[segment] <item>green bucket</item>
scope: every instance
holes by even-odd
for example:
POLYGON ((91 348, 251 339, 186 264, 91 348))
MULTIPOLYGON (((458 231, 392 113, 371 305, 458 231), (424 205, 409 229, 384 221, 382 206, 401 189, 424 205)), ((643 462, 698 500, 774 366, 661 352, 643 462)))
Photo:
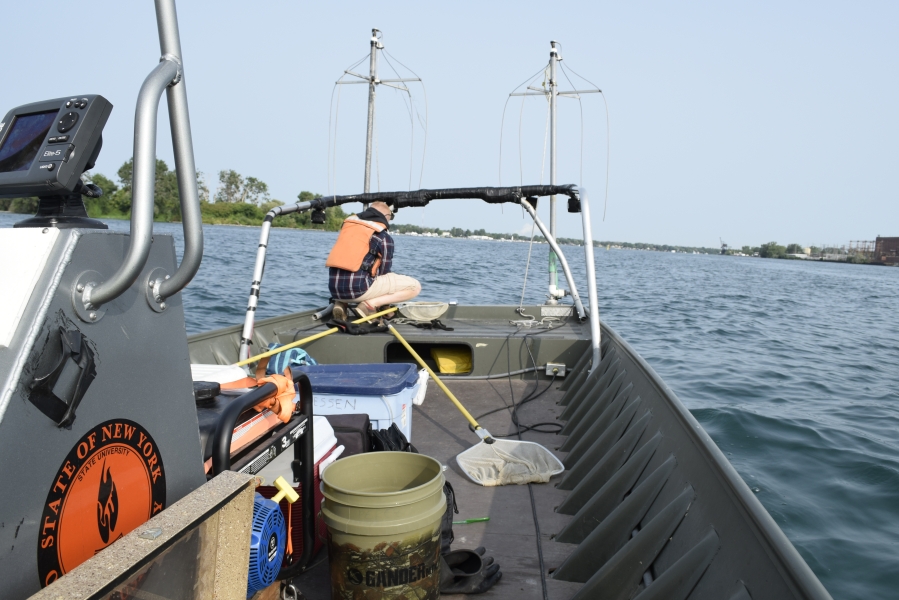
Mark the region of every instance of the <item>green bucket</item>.
POLYGON ((444 480, 441 463, 431 457, 405 452, 375 452, 343 458, 327 467, 321 475, 324 500, 322 511, 327 528, 332 594, 334 600, 409 598, 436 600, 439 596, 439 560, 441 519, 446 510, 446 498, 443 492, 444 480))

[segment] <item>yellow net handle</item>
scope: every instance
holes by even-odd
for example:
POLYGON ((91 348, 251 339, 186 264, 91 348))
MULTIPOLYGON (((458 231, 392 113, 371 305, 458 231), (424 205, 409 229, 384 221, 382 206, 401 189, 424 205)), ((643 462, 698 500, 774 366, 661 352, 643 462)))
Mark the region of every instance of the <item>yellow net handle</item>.
MULTIPOLYGON (((243 360, 236 363, 232 366, 243 366, 274 355, 295 347, 314 341, 338 331, 338 328, 332 328, 328 330, 308 337, 243 360)), ((396 311, 397 307, 390 307, 390 308, 380 311, 359 319, 352 321, 353 324, 360 324, 390 313, 396 311)))
POLYGON ((475 433, 487 443, 493 443, 493 439, 487 431, 480 426, 474 418, 434 372, 403 337, 399 333, 392 324, 388 324, 388 328, 393 335, 400 341, 421 367, 425 369, 447 396, 455 405, 475 430, 475 433))

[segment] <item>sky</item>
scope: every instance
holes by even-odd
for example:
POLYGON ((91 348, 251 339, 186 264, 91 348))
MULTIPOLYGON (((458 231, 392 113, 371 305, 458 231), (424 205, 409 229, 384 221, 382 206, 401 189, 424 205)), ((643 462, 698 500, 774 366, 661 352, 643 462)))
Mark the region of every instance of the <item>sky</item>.
MULTIPOLYGON (((178 6, 196 162, 214 193, 219 171, 230 168, 268 183, 272 197, 290 203, 301 190, 345 194, 362 192, 367 88, 361 84, 333 87, 343 70, 368 54, 371 28, 378 28, 399 76, 420 75, 426 87, 411 83, 414 129, 402 93, 380 86, 377 101, 377 139, 372 191, 449 187, 549 182, 548 157, 544 152, 547 106, 543 98, 508 98, 508 94, 547 64, 551 39, 561 43, 562 62, 578 90, 589 88, 574 71, 604 90, 609 122, 600 94, 559 99, 557 182, 581 184, 589 191, 594 239, 714 247, 722 239, 733 247, 765 243, 836 244, 899 235, 899 115, 899 2, 469 2, 194 2, 179 2, 178 6), (428 127, 423 171, 422 160, 425 107, 428 127)), ((111 177, 132 154, 134 108, 140 84, 160 57, 153 5, 149 0, 64 2, 52 0, 33 11, 31 3, 12 3, 4 8, 6 60, 0 65, 2 110, 30 102, 85 93, 100 93, 114 104, 96 171, 111 177), (52 36, 62 12, 70 38, 52 36)), ((530 233, 520 209, 463 201, 401 211, 397 221, 432 227, 530 233)), ((174 165, 164 101, 159 114, 158 156, 174 165)), ((569 214, 560 203, 558 236, 581 237, 581 216, 569 214)), ((378 75, 396 77, 382 58, 378 75)), ((547 202, 540 203, 541 218, 548 220, 547 202)), ((367 59, 354 70, 366 73, 367 59)), ((572 89, 560 75, 560 89, 572 89)))

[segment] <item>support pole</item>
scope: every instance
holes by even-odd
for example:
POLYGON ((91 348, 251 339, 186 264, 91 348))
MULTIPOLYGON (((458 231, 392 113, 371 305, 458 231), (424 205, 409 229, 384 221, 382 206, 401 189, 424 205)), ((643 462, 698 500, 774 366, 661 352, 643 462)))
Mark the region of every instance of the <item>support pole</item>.
POLYGON ((375 110, 376 88, 378 82, 377 75, 377 53, 379 49, 383 47, 378 40, 378 36, 379 30, 373 28, 371 37, 369 87, 368 110, 365 162, 364 181, 364 193, 370 193, 371 168, 373 137, 373 132, 375 116, 375 110))
MULTIPOLYGON (((550 185, 556 185, 556 146, 557 116, 557 81, 556 76, 558 56, 556 46, 556 41, 551 41, 550 62, 550 79, 549 83, 550 91, 550 185)), ((557 273, 557 255, 551 248, 549 254, 549 298, 546 304, 557 304, 557 286, 558 282, 557 273)), ((550 213, 549 228, 551 236, 556 238, 556 195, 550 197, 550 213)))

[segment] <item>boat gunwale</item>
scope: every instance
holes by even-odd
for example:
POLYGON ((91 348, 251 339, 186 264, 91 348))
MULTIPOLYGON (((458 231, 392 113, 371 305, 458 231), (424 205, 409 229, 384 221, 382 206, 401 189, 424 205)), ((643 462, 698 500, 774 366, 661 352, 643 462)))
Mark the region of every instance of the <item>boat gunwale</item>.
POLYGON ((649 382, 670 405, 674 417, 678 419, 685 432, 732 499, 734 505, 741 509, 757 538, 774 560, 775 568, 798 590, 807 597, 827 599, 833 598, 783 531, 698 421, 680 400, 674 392, 643 358, 614 330, 603 322, 603 333, 643 371, 649 382))

